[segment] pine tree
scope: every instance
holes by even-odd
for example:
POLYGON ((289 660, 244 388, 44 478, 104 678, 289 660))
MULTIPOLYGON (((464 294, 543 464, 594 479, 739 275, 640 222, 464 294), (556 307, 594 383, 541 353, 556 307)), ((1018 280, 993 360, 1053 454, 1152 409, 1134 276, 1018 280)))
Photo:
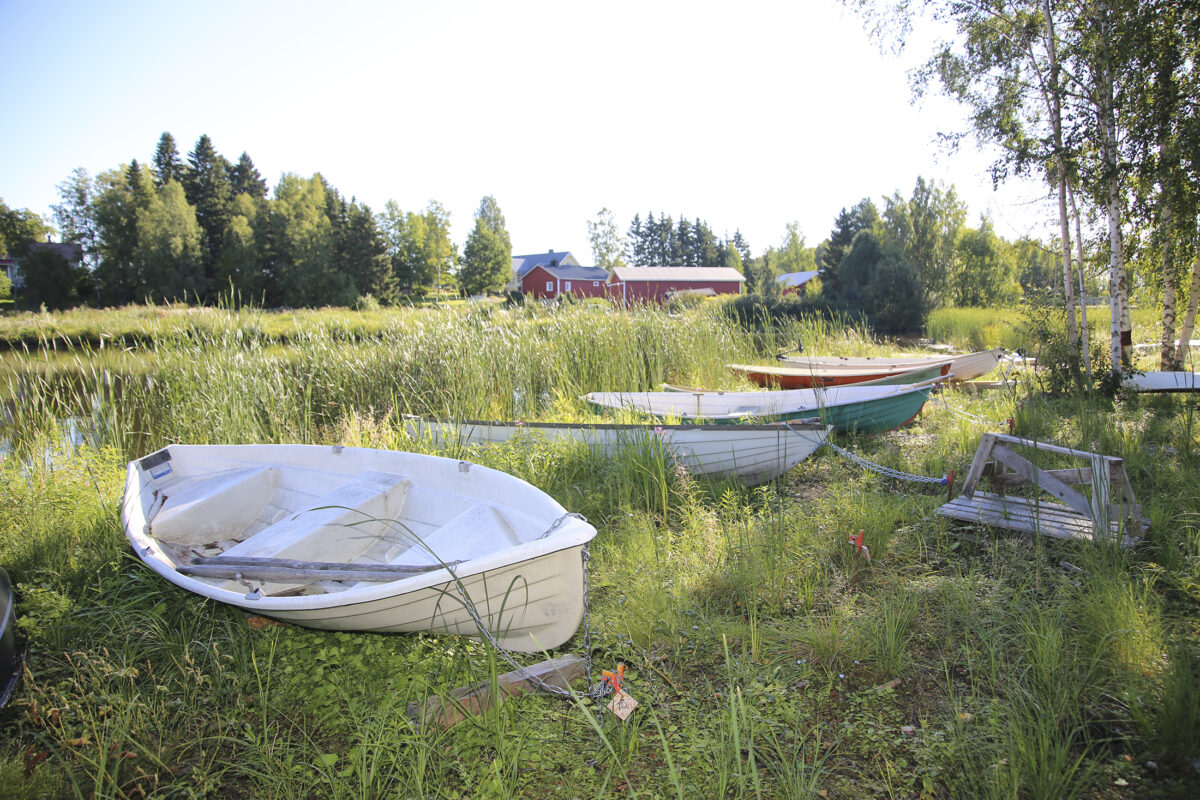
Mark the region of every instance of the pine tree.
POLYGON ((512 266, 512 249, 504 218, 494 197, 485 196, 475 216, 475 225, 465 244, 458 277, 461 288, 468 296, 501 289, 511 276, 512 266))
POLYGON ((153 168, 155 185, 160 188, 172 179, 182 184, 184 180, 184 168, 177 149, 175 141, 169 132, 164 132, 160 137, 153 160, 153 168))
MULTIPOLYGON (((189 154, 187 167, 183 184, 188 202, 194 206, 197 220, 202 232, 203 263, 205 279, 211 282, 224 238, 224 233, 229 220, 232 194, 229 176, 230 166, 227 160, 216 151, 208 135, 201 135, 193 152, 189 154)), ((207 287, 200 294, 207 294, 207 287)))
POLYGON ((247 153, 243 151, 237 163, 230 172, 231 195, 247 194, 254 198, 266 198, 267 190, 266 182, 262 177, 247 153))

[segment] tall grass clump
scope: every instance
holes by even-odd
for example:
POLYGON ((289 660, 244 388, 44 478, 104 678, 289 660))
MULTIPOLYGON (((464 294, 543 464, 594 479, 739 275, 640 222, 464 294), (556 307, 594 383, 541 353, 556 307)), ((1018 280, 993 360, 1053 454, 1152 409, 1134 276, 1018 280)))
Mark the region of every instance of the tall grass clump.
POLYGON ((1018 330, 1019 312, 1008 308, 964 308, 941 308, 930 312, 926 324, 926 336, 936 342, 950 344, 964 350, 980 350, 1002 347, 1012 350, 1027 347, 1027 341, 1018 330))

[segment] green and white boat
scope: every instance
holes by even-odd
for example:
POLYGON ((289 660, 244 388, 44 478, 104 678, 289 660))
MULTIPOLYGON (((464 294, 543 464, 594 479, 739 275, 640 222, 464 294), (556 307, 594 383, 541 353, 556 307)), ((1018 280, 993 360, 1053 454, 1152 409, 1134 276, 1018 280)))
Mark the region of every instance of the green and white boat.
POLYGON ((916 417, 933 389, 945 379, 939 377, 922 383, 891 386, 848 386, 824 388, 745 392, 725 391, 592 392, 582 399, 599 410, 628 410, 663 420, 677 419, 684 423, 758 423, 816 417, 839 432, 876 433, 900 427, 916 417))

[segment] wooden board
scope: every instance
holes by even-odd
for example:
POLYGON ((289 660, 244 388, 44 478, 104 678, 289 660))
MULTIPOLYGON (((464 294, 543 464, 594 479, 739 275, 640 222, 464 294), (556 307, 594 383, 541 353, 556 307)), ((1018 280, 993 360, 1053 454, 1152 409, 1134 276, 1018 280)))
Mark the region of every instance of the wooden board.
MULTIPOLYGON (((1095 537, 1093 519, 1059 503, 1031 501, 1025 498, 999 495, 977 490, 971 498, 961 496, 937 509, 940 515, 971 523, 1041 534, 1063 539, 1092 541, 1095 537)), ((1137 543, 1139 537, 1124 535, 1121 540, 1122 547, 1129 547, 1137 543)), ((1120 533, 1120 526, 1115 522, 1110 525, 1111 536, 1115 539, 1120 533)), ((1143 529, 1149 520, 1142 520, 1143 529)))
POLYGON ((454 690, 448 697, 432 696, 423 703, 409 703, 408 715, 417 724, 427 723, 450 728, 472 715, 481 713, 506 697, 514 697, 540 689, 531 676, 550 686, 570 690, 570 682, 584 675, 585 660, 578 656, 569 654, 497 676, 494 686, 499 689, 499 697, 492 694, 493 683, 489 680, 454 690))

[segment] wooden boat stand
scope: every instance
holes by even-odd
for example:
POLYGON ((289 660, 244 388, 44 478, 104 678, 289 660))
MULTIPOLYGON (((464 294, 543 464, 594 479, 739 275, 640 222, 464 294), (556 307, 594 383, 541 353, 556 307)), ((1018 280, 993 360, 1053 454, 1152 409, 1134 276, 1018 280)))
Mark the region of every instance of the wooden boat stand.
POLYGON ((967 522, 1067 539, 1119 541, 1124 548, 1135 545, 1150 522, 1143 518, 1121 458, 1092 453, 1002 434, 985 434, 963 483, 961 496, 936 509, 940 515, 967 522), (1012 450, 1010 445, 1083 459, 1089 463, 1086 468, 1043 470, 1012 450), (1061 501, 1005 495, 1006 489, 1032 485, 1061 501), (977 488, 980 480, 988 476, 996 493, 981 491, 977 488), (1070 485, 1091 485, 1091 500, 1070 485))

